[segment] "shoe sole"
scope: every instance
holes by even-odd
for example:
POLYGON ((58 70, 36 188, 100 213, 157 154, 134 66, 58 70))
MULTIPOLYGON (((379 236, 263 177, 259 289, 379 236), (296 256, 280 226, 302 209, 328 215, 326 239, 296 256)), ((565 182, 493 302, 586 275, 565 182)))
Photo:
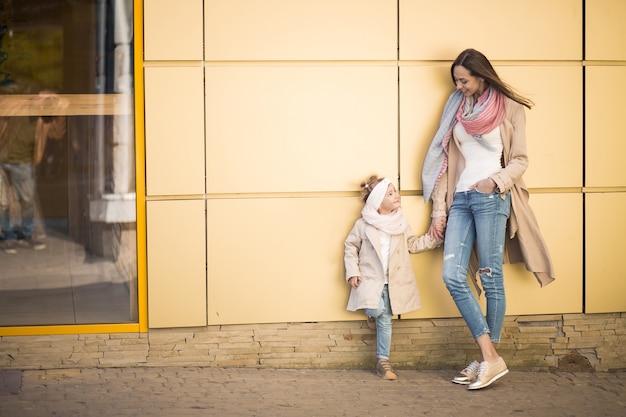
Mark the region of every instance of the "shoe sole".
POLYGON ((472 383, 474 381, 466 380, 458 380, 454 379, 450 381, 456 384, 463 385, 468 385, 472 383))
POLYGON ((498 379, 507 374, 510 370, 506 369, 505 370, 496 375, 490 380, 484 384, 479 386, 472 387, 471 384, 468 386, 468 390, 475 390, 484 388, 490 385, 498 379))

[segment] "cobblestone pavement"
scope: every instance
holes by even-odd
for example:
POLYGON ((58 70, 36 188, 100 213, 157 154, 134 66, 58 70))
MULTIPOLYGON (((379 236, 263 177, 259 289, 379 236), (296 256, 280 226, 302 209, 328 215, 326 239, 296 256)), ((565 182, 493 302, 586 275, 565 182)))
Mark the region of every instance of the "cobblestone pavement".
POLYGON ((384 381, 367 370, 282 370, 272 369, 185 367, 146 367, 142 368, 66 369, 52 370, 0 371, 0 417, 94 416, 292 416, 296 417, 337 416, 428 416, 481 417, 494 416, 581 417, 626 416, 626 371, 613 373, 512 372, 484 390, 470 391, 449 381, 455 371, 398 370, 399 381, 384 381))

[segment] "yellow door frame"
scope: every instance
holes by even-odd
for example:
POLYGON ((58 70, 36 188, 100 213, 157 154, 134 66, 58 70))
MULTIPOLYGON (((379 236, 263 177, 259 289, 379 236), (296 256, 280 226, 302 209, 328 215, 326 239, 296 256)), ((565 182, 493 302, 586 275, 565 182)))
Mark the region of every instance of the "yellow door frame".
POLYGON ((146 249, 146 241, 147 233, 146 229, 145 176, 145 140, 144 117, 143 48, 143 6, 144 0, 134 0, 134 35, 134 103, 136 190, 137 267, 137 293, 138 323, 110 324, 62 325, 42 326, 28 326, 0 327, 0 336, 48 335, 57 334, 82 334, 148 332, 146 249))

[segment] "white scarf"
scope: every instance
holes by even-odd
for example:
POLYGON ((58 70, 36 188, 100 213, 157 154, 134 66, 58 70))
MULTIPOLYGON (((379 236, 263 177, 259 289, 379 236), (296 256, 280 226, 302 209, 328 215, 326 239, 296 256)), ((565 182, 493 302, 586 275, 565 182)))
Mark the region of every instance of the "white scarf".
POLYGON ((403 234, 407 227, 407 223, 400 206, 394 213, 381 215, 378 210, 386 194, 388 187, 392 182, 385 178, 377 184, 371 192, 361 212, 361 214, 366 223, 390 235, 403 234))

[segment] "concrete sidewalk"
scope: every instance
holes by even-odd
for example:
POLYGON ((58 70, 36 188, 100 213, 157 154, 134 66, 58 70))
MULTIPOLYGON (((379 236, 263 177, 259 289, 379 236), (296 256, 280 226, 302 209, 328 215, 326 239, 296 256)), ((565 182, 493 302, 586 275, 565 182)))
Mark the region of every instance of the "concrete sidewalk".
POLYGON ((626 416, 626 371, 613 373, 511 372, 491 386, 479 391, 468 391, 465 387, 449 382, 455 371, 397 370, 399 381, 383 381, 368 370, 296 370, 190 367, 143 367, 139 368, 106 368, 12 371, 0 371, 0 416, 12 417, 51 416, 254 416, 262 417, 291 416, 297 417, 336 416, 436 416, 472 417, 501 416, 574 417, 626 416))

